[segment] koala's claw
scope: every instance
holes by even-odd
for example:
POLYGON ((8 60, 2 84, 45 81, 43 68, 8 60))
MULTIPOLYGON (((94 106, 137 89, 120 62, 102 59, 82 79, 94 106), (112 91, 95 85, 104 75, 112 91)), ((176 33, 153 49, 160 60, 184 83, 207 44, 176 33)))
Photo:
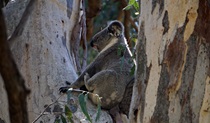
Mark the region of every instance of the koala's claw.
POLYGON ((59 87, 59 92, 62 93, 66 93, 68 91, 69 87, 61 87, 60 89, 59 87))
POLYGON ((68 85, 71 85, 71 82, 68 81, 64 82, 68 85))

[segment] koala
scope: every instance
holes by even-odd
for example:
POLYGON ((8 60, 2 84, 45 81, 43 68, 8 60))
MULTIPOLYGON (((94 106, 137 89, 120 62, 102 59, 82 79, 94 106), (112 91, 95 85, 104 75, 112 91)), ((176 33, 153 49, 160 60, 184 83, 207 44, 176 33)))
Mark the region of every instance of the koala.
MULTIPOLYGON (((123 99, 124 94, 127 86, 130 81, 133 80, 133 75, 129 74, 133 65, 133 61, 131 53, 128 47, 127 42, 124 36, 124 27, 121 22, 117 21, 112 21, 108 26, 93 36, 91 40, 90 45, 99 52, 95 59, 87 67, 81 74, 76 81, 71 84, 70 87, 61 87, 59 91, 64 92, 68 90, 68 88, 78 88, 85 87, 90 92, 97 94, 102 97, 101 102, 101 107, 105 109, 111 109, 119 104, 123 99)), ((89 96, 92 102, 97 105, 97 100, 95 96, 89 96)), ((131 99, 131 97, 128 98, 131 99)))

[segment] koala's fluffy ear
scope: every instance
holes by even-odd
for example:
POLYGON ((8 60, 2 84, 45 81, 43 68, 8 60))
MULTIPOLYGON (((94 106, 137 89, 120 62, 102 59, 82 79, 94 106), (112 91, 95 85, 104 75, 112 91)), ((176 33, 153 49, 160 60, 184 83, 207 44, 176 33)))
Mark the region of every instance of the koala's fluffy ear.
POLYGON ((124 27, 121 22, 117 21, 113 21, 109 24, 108 29, 109 33, 113 36, 119 37, 119 36, 123 35, 124 31, 124 27))

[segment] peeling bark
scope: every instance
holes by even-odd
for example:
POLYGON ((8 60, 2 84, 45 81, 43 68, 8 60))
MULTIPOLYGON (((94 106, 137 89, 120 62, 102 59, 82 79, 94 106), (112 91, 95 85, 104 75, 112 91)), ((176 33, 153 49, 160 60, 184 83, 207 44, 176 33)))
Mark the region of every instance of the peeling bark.
POLYGON ((164 123, 208 123, 210 120, 210 83, 210 41, 210 7, 208 1, 200 1, 196 0, 183 2, 178 0, 174 1, 160 1, 152 0, 149 2, 141 1, 140 31, 139 38, 137 45, 137 64, 136 79, 133 92, 132 105, 130 112, 130 122, 135 123, 141 122, 164 123), (148 84, 143 84, 144 80, 148 80, 148 84), (151 66, 149 73, 147 67, 151 66), (143 23, 145 28, 141 28, 143 23), (147 10, 153 10, 151 12, 147 10))
POLYGON ((164 56, 165 58, 163 62, 167 64, 167 68, 169 73, 170 82, 169 83, 169 88, 176 88, 176 87, 181 75, 180 71, 182 70, 182 67, 184 63, 186 48, 186 46, 184 42, 184 33, 186 25, 188 21, 187 17, 186 20, 183 26, 177 29, 176 33, 174 38, 168 46, 166 50, 165 56, 164 56))

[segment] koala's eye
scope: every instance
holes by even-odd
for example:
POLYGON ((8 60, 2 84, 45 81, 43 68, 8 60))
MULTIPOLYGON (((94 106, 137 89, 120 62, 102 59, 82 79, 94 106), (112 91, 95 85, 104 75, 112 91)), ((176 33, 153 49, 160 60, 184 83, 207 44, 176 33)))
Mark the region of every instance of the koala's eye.
POLYGON ((96 37, 96 41, 99 40, 99 37, 96 37))
POLYGON ((113 36, 114 32, 114 31, 112 27, 110 27, 112 26, 108 27, 108 32, 112 34, 113 36))

